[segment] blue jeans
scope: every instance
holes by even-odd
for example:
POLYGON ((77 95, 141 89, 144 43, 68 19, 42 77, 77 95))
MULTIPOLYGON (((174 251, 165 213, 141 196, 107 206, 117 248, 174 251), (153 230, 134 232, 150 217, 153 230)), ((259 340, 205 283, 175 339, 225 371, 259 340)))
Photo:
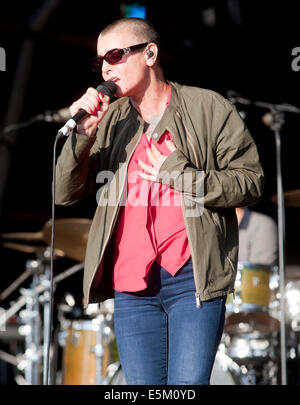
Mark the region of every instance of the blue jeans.
POLYGON ((152 265, 149 287, 141 292, 133 293, 121 293, 115 290, 114 315, 115 331, 120 360, 127 385, 208 385, 216 353, 222 334, 224 325, 226 297, 220 297, 202 302, 200 308, 196 308, 195 290, 191 258, 173 277, 166 270, 156 263, 152 265))

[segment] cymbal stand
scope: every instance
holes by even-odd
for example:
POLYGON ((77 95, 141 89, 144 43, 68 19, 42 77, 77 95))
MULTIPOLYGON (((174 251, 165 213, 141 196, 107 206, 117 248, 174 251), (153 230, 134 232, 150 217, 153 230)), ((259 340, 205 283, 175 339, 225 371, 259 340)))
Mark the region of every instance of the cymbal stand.
POLYGON ((31 268, 27 269, 15 280, 15 281, 0 294, 0 301, 2 301, 4 300, 14 291, 29 277, 30 277, 32 272, 31 268))
POLYGON ((41 335, 40 333, 41 329, 41 322, 39 306, 39 296, 35 289, 40 283, 40 276, 41 266, 39 261, 35 260, 27 260, 26 265, 27 269, 31 269, 33 276, 31 286, 29 289, 20 289, 21 294, 25 297, 26 306, 24 310, 20 311, 20 317, 21 321, 24 325, 22 329, 25 336, 25 348, 24 359, 26 363, 24 370, 25 380, 27 384, 34 385, 40 385, 40 371, 41 357, 40 353, 41 335))
MULTIPOLYGON (((21 294, 17 301, 8 309, 4 310, 0 307, 0 331, 4 329, 5 331, 5 325, 8 320, 19 311, 22 307, 26 305, 26 300, 27 300, 25 296, 21 294)), ((83 263, 78 263, 65 271, 61 274, 54 277, 53 284, 55 285, 59 282, 70 276, 83 269, 83 263)), ((45 291, 46 288, 44 284, 40 284, 32 290, 34 294, 40 294, 45 291)))

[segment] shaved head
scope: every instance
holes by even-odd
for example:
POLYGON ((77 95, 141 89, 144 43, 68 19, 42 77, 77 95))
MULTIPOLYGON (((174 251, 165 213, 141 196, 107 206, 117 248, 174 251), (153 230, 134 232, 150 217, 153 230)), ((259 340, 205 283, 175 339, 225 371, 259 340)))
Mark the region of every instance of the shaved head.
POLYGON ((155 43, 158 47, 160 41, 158 32, 152 24, 148 21, 143 19, 137 18, 122 18, 110 24, 105 28, 101 32, 99 38, 103 37, 106 34, 114 30, 119 30, 127 29, 131 31, 138 41, 143 42, 150 42, 155 43))

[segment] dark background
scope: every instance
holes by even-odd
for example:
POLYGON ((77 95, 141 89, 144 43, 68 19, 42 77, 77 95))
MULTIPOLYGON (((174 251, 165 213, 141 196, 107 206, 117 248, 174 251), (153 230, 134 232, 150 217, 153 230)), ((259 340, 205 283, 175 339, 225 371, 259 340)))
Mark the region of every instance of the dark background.
MULTIPOLYGON (((300 45, 297 7, 293 1, 271 3, 267 1, 186 1, 182 2, 158 1, 140 2, 147 10, 146 17, 156 25, 162 36, 162 57, 167 78, 178 82, 212 89, 226 96, 230 89, 253 101, 263 101, 275 104, 288 103, 299 107, 300 73, 292 70, 292 49, 300 45), (207 25, 204 16, 209 8, 215 17, 212 25, 207 25)), ((45 111, 67 107, 90 86, 97 86, 102 79, 90 71, 88 60, 96 54, 96 42, 99 31, 112 21, 123 16, 121 9, 130 2, 111 1, 106 2, 90 1, 84 7, 80 1, 60 1, 40 32, 31 32, 29 23, 43 5, 44 1, 8 2, 2 3, 0 17, 0 46, 6 50, 7 63, 5 72, 0 72, 1 96, 0 129, 4 127, 7 108, 11 108, 10 97, 21 52, 25 39, 32 40, 34 46, 24 99, 20 101, 21 107, 20 117, 16 122, 26 122, 32 117, 45 111)), ((17 139, 9 147, 11 163, 2 205, 0 228, 1 232, 41 230, 51 213, 52 154, 55 135, 61 124, 38 122, 17 132, 17 139)), ((277 206, 269 200, 276 192, 276 158, 273 132, 262 123, 262 116, 268 111, 261 108, 236 104, 237 108, 245 112, 247 124, 257 144, 266 176, 266 184, 263 198, 254 208, 277 219, 277 206)), ((286 113, 281 133, 283 185, 285 191, 299 188, 298 167, 298 151, 300 114, 286 113)), ((286 207, 286 251, 288 264, 299 265, 299 238, 300 212, 299 208, 286 207)), ((7 285, 23 271, 27 255, 19 252, 1 248, 1 288, 7 285)), ((56 207, 56 217, 92 217, 95 207, 95 201, 88 201, 71 208, 56 207)), ((64 141, 58 145, 58 153, 64 141)))
MULTIPOLYGON (((225 96, 230 89, 253 101, 263 101, 275 104, 288 103, 300 108, 300 73, 292 70, 292 48, 300 47, 298 9, 295 1, 274 2, 249 0, 238 1, 139 1, 147 10, 146 18, 153 22, 160 32, 162 39, 162 57, 167 79, 214 90, 225 96), (205 19, 208 8, 214 17, 212 24, 208 24, 205 19)), ((63 0, 57 2, 57 6, 40 32, 33 32, 30 28, 30 20, 43 5, 45 1, 28 1, 2 2, 0 12, 0 46, 6 50, 6 72, 0 72, 0 132, 7 123, 5 117, 10 104, 11 92, 24 40, 29 39, 34 45, 24 99, 21 99, 21 112, 17 122, 26 122, 32 117, 45 111, 67 107, 90 86, 96 87, 102 79, 90 71, 88 60, 96 55, 96 42, 99 32, 109 23, 123 16, 122 7, 131 3, 111 0, 107 2, 95 1, 84 2, 63 0)), ((39 122, 18 131, 16 141, 9 146, 11 161, 1 212, 0 232, 25 231, 40 231, 51 215, 52 158, 55 136, 61 124, 39 122)), ((261 108, 236 104, 237 108, 247 113, 245 119, 259 150, 266 177, 265 191, 261 200, 253 209, 272 216, 277 222, 277 206, 269 200, 277 193, 276 182, 276 154, 273 132, 263 124, 262 119, 267 110, 261 108)), ((299 158, 300 114, 286 113, 281 133, 283 186, 286 191, 300 188, 298 166, 299 158)), ((300 262, 299 243, 300 208, 286 207, 286 259, 289 266, 298 266, 300 262)), ((36 257, 0 247, 1 291, 25 270, 26 259, 36 257)), ((93 199, 71 208, 56 207, 57 218, 75 217, 92 218, 96 203, 93 199)), ((57 293, 81 287, 81 274, 77 274, 61 284, 57 293)), ((65 269, 73 264, 72 260, 60 259, 55 262, 55 273, 65 269)), ((4 306, 19 296, 17 292, 10 296, 4 306)), ((64 141, 58 145, 58 153, 64 141)))
MULTIPOLYGON (((156 25, 162 36, 162 55, 166 76, 170 80, 214 90, 225 96, 230 89, 253 101, 263 101, 275 104, 288 103, 299 107, 300 72, 292 71, 292 49, 300 45, 297 20, 298 12, 296 2, 288 1, 272 4, 266 1, 229 1, 140 2, 147 10, 146 17, 156 25), (215 15, 212 25, 206 24, 204 16, 208 9, 215 15)), ((24 98, 20 100, 21 112, 17 122, 26 122, 32 117, 45 111, 67 107, 90 86, 97 86, 102 79, 90 71, 88 60, 96 54, 96 42, 99 31, 112 21, 123 16, 122 9, 131 2, 111 1, 107 3, 92 0, 84 7, 81 2, 57 1, 57 6, 39 32, 30 31, 30 21, 43 6, 44 1, 8 2, 1 6, 0 22, 1 38, 0 46, 6 50, 6 72, 0 72, 1 96, 0 129, 6 124, 5 117, 10 104, 10 97, 21 52, 25 39, 33 40, 33 51, 24 98)), ((38 122, 17 132, 16 142, 9 147, 11 163, 2 205, 0 228, 1 232, 24 231, 39 231, 51 215, 52 155, 55 136, 61 124, 38 122)), ((277 219, 277 206, 269 200, 276 192, 276 154, 273 132, 262 123, 262 116, 268 111, 261 108, 236 104, 237 108, 245 112, 247 124, 257 144, 266 176, 266 184, 263 198, 254 208, 277 219)), ((286 113, 281 133, 283 185, 285 191, 299 188, 298 169, 298 151, 300 114, 286 113)), ((300 262, 298 230, 300 223, 299 208, 286 207, 286 240, 287 263, 296 265, 300 262)), ((22 253, 1 248, 1 288, 22 271, 27 256, 22 253)), ((56 207, 56 217, 92 217, 95 206, 95 201, 88 201, 71 208, 56 207)), ((58 154, 64 140, 58 146, 58 154)))

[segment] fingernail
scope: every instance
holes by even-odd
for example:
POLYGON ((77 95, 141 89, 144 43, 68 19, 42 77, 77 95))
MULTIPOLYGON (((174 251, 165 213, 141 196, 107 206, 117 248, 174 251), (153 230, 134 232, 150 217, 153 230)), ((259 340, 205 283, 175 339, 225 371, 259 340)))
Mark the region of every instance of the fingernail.
POLYGON ((99 112, 100 110, 100 106, 98 104, 96 108, 99 112))
POLYGON ((165 138, 166 140, 170 140, 171 139, 169 134, 166 134, 165 138))

